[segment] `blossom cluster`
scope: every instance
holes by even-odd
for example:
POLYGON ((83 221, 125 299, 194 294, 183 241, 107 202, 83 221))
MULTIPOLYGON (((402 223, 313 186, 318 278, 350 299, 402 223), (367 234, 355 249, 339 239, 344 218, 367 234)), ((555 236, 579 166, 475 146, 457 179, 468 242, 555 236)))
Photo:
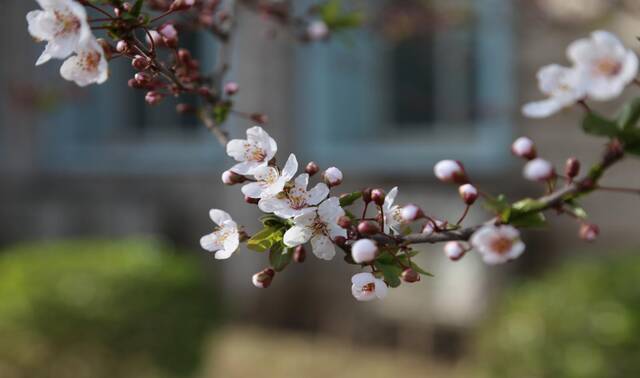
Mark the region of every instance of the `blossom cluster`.
MULTIPOLYGON (((425 214, 421 208, 413 204, 401 206, 395 203, 398 192, 397 186, 387 193, 381 189, 369 189, 334 197, 330 191, 342 183, 343 174, 337 167, 330 167, 321 174, 322 181, 309 188, 309 179, 320 171, 316 163, 311 162, 305 166, 305 173, 298 173, 299 164, 295 155, 291 153, 281 169, 276 164, 277 143, 261 126, 255 126, 247 130, 245 139, 230 140, 226 147, 227 154, 237 162, 222 174, 222 182, 228 185, 242 184, 241 191, 248 203, 256 204, 263 214, 264 229, 250 238, 225 211, 217 209, 210 210, 210 216, 216 227, 213 232, 201 237, 201 245, 205 250, 215 253, 215 259, 227 259, 238 250, 241 242, 247 242, 249 248, 262 252, 269 248, 271 266, 254 275, 252 282, 259 288, 268 287, 277 272, 283 270, 289 260, 304 261, 304 245, 309 243, 313 254, 320 260, 333 260, 338 247, 345 252, 347 261, 372 271, 358 273, 352 277, 352 293, 356 299, 363 301, 385 297, 388 286, 397 286, 399 277, 406 282, 417 282, 421 274, 427 274, 410 259, 416 253, 406 246, 390 245, 382 240, 383 235, 391 240, 407 233, 413 224, 424 221, 420 228, 425 236, 458 229, 461 225, 436 220, 425 214), (358 199, 362 199, 364 203, 363 215, 359 218, 347 209, 358 199), (367 208, 370 203, 376 204, 376 217, 367 217, 367 208)), ((517 229, 509 225, 488 222, 474 233, 468 246, 459 241, 451 241, 444 246, 445 253, 453 260, 457 260, 474 247, 488 264, 504 263, 516 258, 524 252, 524 244, 517 229)), ((445 159, 435 165, 434 170, 437 177, 444 182, 460 183, 459 194, 467 207, 472 205, 479 196, 478 190, 471 184, 460 162, 445 159)))
POLYGON ((45 49, 38 59, 35 65, 41 65, 53 59, 66 59, 59 70, 61 75, 65 80, 73 81, 78 85, 83 87, 95 83, 100 84, 105 82, 108 78, 108 65, 104 50, 94 35, 89 25, 85 8, 79 3, 73 0, 36 0, 42 9, 32 11, 27 14, 28 29, 30 34, 37 40, 48 42, 45 49))
POLYGON ((548 97, 544 100, 528 103, 522 109, 524 115, 534 118, 544 118, 584 100, 606 101, 618 97, 628 84, 632 83, 636 78, 638 70, 638 57, 634 52, 624 46, 620 40, 612 33, 600 30, 593 32, 589 38, 580 39, 570 44, 567 49, 567 57, 573 63, 573 67, 567 67, 556 64, 551 64, 543 67, 538 71, 537 78, 540 91, 548 97))

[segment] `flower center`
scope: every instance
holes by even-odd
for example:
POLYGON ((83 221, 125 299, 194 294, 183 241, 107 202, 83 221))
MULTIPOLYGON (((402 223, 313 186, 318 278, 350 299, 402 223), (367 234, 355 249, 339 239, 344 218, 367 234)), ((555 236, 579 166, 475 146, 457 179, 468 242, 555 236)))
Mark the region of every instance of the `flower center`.
POLYGON ((88 52, 85 52, 79 55, 80 59, 77 61, 78 66, 84 71, 89 72, 94 72, 98 71, 98 67, 101 59, 100 53, 96 51, 92 51, 88 52))
POLYGON ((244 145, 247 156, 247 160, 259 162, 263 162, 267 155, 265 151, 257 145, 253 143, 248 142, 244 145))
POLYGON ((614 76, 618 74, 622 68, 622 65, 617 61, 613 59, 609 58, 602 58, 596 62, 595 67, 595 71, 600 74, 604 76, 610 76, 608 77, 614 76))
POLYGON ((69 12, 55 11, 54 14, 58 22, 61 26, 61 30, 56 34, 58 36, 75 33, 80 29, 81 23, 79 19, 71 13, 69 12))
POLYGON ((501 255, 508 253, 511 249, 513 245, 513 241, 511 239, 504 237, 498 236, 491 241, 490 246, 491 250, 501 255))
POLYGON ((362 286, 361 291, 364 293, 371 293, 375 292, 375 283, 373 282, 367 284, 362 286))
POLYGON ((287 191, 287 197, 289 201, 289 204, 292 209, 299 210, 305 208, 307 204, 306 202, 307 198, 307 194, 306 191, 299 189, 294 187, 287 191))
POLYGON ((311 226, 312 231, 313 229, 313 234, 317 235, 318 234, 326 234, 326 224, 319 218, 321 217, 316 216, 316 217, 312 225, 311 226))

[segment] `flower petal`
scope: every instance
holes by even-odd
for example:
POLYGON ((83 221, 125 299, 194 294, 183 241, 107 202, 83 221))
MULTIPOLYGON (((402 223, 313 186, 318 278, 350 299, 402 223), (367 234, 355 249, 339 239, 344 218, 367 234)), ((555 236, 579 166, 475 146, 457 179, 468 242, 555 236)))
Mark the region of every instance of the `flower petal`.
POLYGON ((307 204, 315 206, 324 200, 329 194, 330 190, 326 184, 322 183, 318 183, 315 187, 308 191, 307 198, 307 204))
POLYGON ((210 252, 214 252, 221 249, 222 245, 218 242, 218 238, 216 234, 215 233, 211 233, 204 236, 200 239, 200 244, 202 248, 210 252))
POLYGON ((311 239, 312 235, 312 230, 307 227, 295 225, 285 232, 283 239, 284 244, 288 247, 295 247, 299 245, 303 244, 307 242, 311 239))
POLYGON ((232 219, 230 215, 226 212, 222 210, 216 209, 211 209, 209 213, 210 219, 215 223, 220 226, 221 226, 227 221, 231 221, 232 219))
POLYGON ((298 163, 295 155, 291 153, 282 171, 281 176, 287 180, 285 181, 289 181, 292 177, 293 178, 297 171, 298 167, 298 163))
POLYGON ((261 184, 256 182, 251 182, 247 184, 243 186, 242 185, 241 192, 246 196, 252 198, 261 198, 263 192, 263 188, 261 184))
POLYGON ((322 234, 317 234, 319 235, 314 235, 311 239, 312 251, 317 258, 324 260, 331 260, 335 255, 335 247, 332 241, 326 235, 322 234))

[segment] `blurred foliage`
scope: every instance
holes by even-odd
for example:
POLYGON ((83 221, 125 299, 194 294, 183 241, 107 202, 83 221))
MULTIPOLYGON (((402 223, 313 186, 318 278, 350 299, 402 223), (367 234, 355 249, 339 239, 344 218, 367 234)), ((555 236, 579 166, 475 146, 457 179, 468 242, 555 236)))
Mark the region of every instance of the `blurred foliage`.
POLYGON ((175 254, 159 243, 139 240, 117 242, 95 241, 76 241, 18 246, 0 253, 0 377, 92 377, 184 377, 193 374, 198 365, 207 331, 217 318, 215 298, 205 284, 203 274, 196 263, 184 255, 175 254))
POLYGON ((636 376, 640 370, 640 360, 637 355, 640 350, 640 258, 638 254, 604 260, 568 263, 540 279, 536 279, 511 290, 491 321, 480 333, 478 348, 478 362, 488 377, 552 377, 573 378, 606 377, 611 378, 636 376))

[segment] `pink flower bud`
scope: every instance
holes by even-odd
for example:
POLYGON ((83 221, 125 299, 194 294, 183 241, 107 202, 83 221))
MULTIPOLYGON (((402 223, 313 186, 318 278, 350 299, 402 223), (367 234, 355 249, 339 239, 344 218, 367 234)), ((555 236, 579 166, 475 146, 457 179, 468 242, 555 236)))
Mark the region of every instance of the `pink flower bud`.
POLYGON ((579 161, 576 158, 572 157, 567 160, 567 161, 565 165, 565 175, 569 178, 574 178, 579 174, 581 165, 579 161))
POLYGON ((325 22, 320 20, 316 20, 311 22, 310 22, 307 28, 307 35, 309 39, 314 41, 318 40, 322 40, 328 38, 330 32, 329 28, 325 22))
POLYGON ((253 275, 252 280, 253 285, 258 288, 265 288, 269 287, 275 275, 275 271, 271 268, 267 268, 262 271, 257 273, 253 275))
POLYGON ((178 33, 174 25, 170 23, 166 23, 157 30, 160 34, 164 43, 169 47, 173 48, 177 47, 178 39, 178 33))
POLYGON ((524 137, 520 137, 514 141, 511 147, 512 153, 516 156, 530 160, 534 159, 537 155, 534 142, 530 138, 524 137))
MULTIPOLYGON (((429 221, 424 226, 422 230, 423 235, 424 234, 429 235, 433 234, 436 230, 436 229, 433 224, 433 222, 429 221)), ((439 220, 435 220, 436 225, 438 231, 441 230, 445 229, 447 225, 447 222, 441 221, 439 220)))
POLYGON ((524 167, 523 171, 523 175, 527 180, 536 181, 545 181, 551 179, 555 176, 553 165, 549 162, 541 158, 537 158, 528 162, 524 167))
POLYGON ((306 259, 306 251, 302 244, 300 245, 295 248, 293 256, 293 260, 298 263, 303 263, 306 259))
POLYGON ((408 283, 414 283, 420 281, 420 275, 414 270, 410 268, 405 268, 401 274, 401 276, 402 280, 408 283))
POLYGON ((176 105, 176 112, 180 114, 184 114, 191 113, 195 112, 195 107, 189 104, 184 103, 180 103, 176 105))
POLYGON ((145 97, 145 101, 150 105, 155 105, 159 103, 163 100, 164 96, 160 93, 155 91, 148 91, 145 97))
POLYGON ((324 171, 323 178, 325 182, 329 187, 333 187, 341 184, 343 179, 343 175, 342 173, 338 168, 334 167, 331 167, 324 171))
POLYGON ((232 170, 227 170, 222 173, 222 182, 227 185, 233 185, 241 183, 245 181, 246 180, 245 176, 243 176, 231 171, 232 170))
POLYGON ((468 181, 464 168, 460 162, 452 160, 443 160, 434 165, 434 172, 436 177, 441 181, 449 183, 451 182, 455 183, 464 184, 468 181))
POLYGON ((121 40, 117 42, 116 46, 116 50, 120 53, 125 53, 129 50, 129 46, 127 42, 123 40, 121 40))
POLYGON ((144 57, 139 55, 137 55, 133 58, 132 63, 132 67, 137 70, 141 71, 146 69, 147 68, 149 64, 148 60, 144 57))
POLYGON ((148 45, 152 45, 156 47, 163 45, 163 41, 162 36, 158 31, 154 30, 149 30, 149 32, 146 36, 146 42, 148 45))
POLYGON ((228 82, 230 83, 226 83, 224 87, 224 90, 227 95, 232 96, 236 94, 239 90, 239 85, 235 82, 228 82))
POLYGON ((386 197, 386 194, 384 190, 379 188, 377 188, 371 190, 370 198, 376 205, 381 206, 383 205, 386 197))
POLYGON ((337 223, 341 228, 348 229, 351 227, 352 223, 350 218, 346 216, 341 216, 340 218, 339 216, 337 223))
POLYGON ((320 169, 317 163, 316 163, 312 161, 307 164, 305 168, 305 172, 311 176, 315 175, 319 170, 320 169))
POLYGON ((466 205, 472 205, 474 204, 478 197, 478 191, 473 185, 469 184, 465 184, 459 187, 459 194, 463 201, 466 205))
POLYGON ((246 203, 251 204, 258 204, 260 199, 258 198, 254 198, 247 196, 245 196, 244 199, 246 203))
POLYGON ((169 9, 172 11, 181 11, 186 10, 190 8, 195 4, 195 0, 174 0, 169 9))
POLYGON ((358 264, 370 262, 374 260, 378 251, 378 247, 374 241, 369 239, 359 239, 352 245, 351 252, 353 260, 358 264))
POLYGON ((373 221, 369 220, 364 220, 359 223, 357 229, 360 234, 365 235, 369 235, 369 236, 377 234, 380 232, 380 227, 378 223, 378 222, 373 221))
POLYGON ((415 221, 424 217, 424 214, 421 208, 414 204, 408 204, 401 208, 400 215, 403 221, 408 223, 415 221))
POLYGON ((373 189, 369 188, 366 188, 362 190, 362 199, 365 203, 366 204, 370 203, 372 200, 372 195, 373 189))
POLYGON ((452 261, 456 261, 463 257, 466 252, 466 250, 463 244, 457 241, 449 241, 444 246, 444 251, 448 258, 452 260, 452 261))
POLYGON ((134 79, 142 86, 147 86, 150 82, 151 84, 152 79, 151 75, 145 72, 139 72, 134 75, 134 79))
POLYGON ((347 239, 344 236, 338 235, 333 240, 335 244, 341 247, 344 247, 346 244, 347 239))
POLYGON ((580 238, 586 241, 591 242, 596 240, 600 232, 599 228, 597 225, 593 224, 582 224, 580 228, 579 234, 580 238))

